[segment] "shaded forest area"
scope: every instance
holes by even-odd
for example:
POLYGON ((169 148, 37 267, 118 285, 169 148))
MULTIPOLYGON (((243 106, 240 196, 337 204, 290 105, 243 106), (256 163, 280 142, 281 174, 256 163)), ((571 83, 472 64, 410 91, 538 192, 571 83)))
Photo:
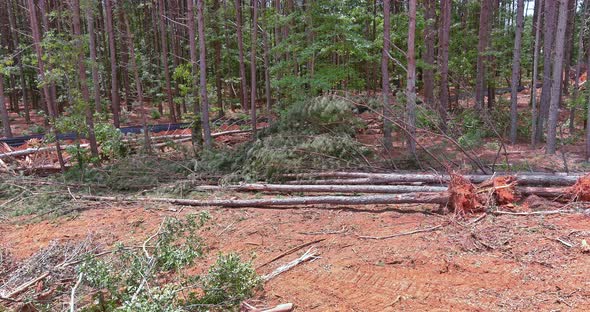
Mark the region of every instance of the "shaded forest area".
POLYGON ((133 0, 2 0, 0 10, 0 311, 311 311, 382 311, 446 309, 461 310, 588 310, 590 303, 584 273, 590 266, 590 174, 590 91, 587 80, 590 63, 590 3, 586 0, 133 0))

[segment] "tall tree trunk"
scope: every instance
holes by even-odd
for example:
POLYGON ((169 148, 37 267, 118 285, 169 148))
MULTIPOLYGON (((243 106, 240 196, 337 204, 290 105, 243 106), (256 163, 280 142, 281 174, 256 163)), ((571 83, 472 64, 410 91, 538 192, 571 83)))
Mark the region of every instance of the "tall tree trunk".
MULTIPOLYGON (((124 99, 126 106, 127 112, 132 112, 132 102, 130 98, 130 87, 129 70, 128 72, 129 64, 129 60, 128 49, 126 40, 121 40, 121 50, 120 54, 121 58, 120 74, 123 81, 123 86, 125 90, 124 95, 124 99)), ((119 26, 120 36, 124 38, 128 36, 126 33, 124 22, 124 10, 119 10, 119 17, 120 21, 119 26)))
MULTIPOLYGON (((586 28, 587 24, 588 12, 588 0, 584 0, 583 2, 582 17, 578 40, 578 47, 576 63, 575 71, 574 92, 573 98, 578 104, 577 100, 579 95, 579 83, 581 67, 582 60, 584 52, 584 39, 587 32, 586 28)), ((569 129, 570 135, 573 135, 575 130, 575 115, 576 105, 572 105, 570 109, 570 114, 569 118, 570 120, 569 129)))
POLYGON ((94 158, 98 159, 99 155, 94 126, 93 110, 91 105, 86 73, 84 53, 82 42, 82 37, 80 13, 80 4, 79 0, 70 0, 72 16, 72 21, 74 34, 77 38, 78 60, 78 75, 81 92, 85 107, 87 128, 91 154, 94 158))
POLYGON ((199 49, 200 83, 200 93, 202 117, 202 124, 205 147, 210 148, 211 146, 211 133, 209 123, 209 109, 207 89, 207 84, 206 73, 207 69, 206 62, 206 45, 204 12, 205 0, 197 0, 197 18, 199 38, 199 49))
POLYGON ((116 47, 115 42, 115 37, 113 25, 113 5, 112 0, 105 0, 106 31, 108 35, 108 41, 110 58, 111 82, 111 107, 113 115, 113 122, 115 127, 120 128, 120 108, 119 85, 117 75, 116 47))
MULTIPOLYGON (((537 90, 538 68, 539 52, 541 37, 541 28, 542 16, 540 8, 538 15, 537 13, 535 24, 536 24, 535 31, 535 39, 533 55, 533 72, 532 77, 531 96, 532 114, 531 131, 531 144, 534 149, 537 142, 537 132, 540 131, 537 127, 538 125, 538 115, 537 90)), ((544 4, 544 0, 538 0, 537 5, 542 8, 544 4)))
POLYGON ((187 4, 187 18, 188 22, 189 44, 191 64, 193 79, 192 78, 193 86, 193 112, 196 118, 193 122, 192 139, 193 148, 195 149, 199 146, 202 146, 203 140, 201 122, 201 112, 199 102, 199 81, 196 79, 198 71, 196 42, 195 37, 195 33, 194 0, 188 0, 187 4))
MULTIPOLYGON (((59 140, 59 133, 55 127, 55 123, 57 116, 55 101, 55 99, 52 95, 49 84, 46 82, 44 60, 41 42, 42 42, 36 10, 33 0, 28 0, 29 15, 33 39, 33 43, 37 57, 39 77, 43 83, 43 91, 52 125, 53 133, 56 139, 56 147, 59 164, 62 172, 65 171, 65 163, 63 157, 59 140)), ((42 3, 45 0, 41 0, 42 3)))
POLYGON ((256 91, 257 87, 256 74, 256 56, 258 25, 257 21, 258 9, 258 0, 252 0, 252 7, 253 11, 252 22, 252 30, 251 37, 252 35, 251 52, 251 77, 250 75, 251 83, 250 93, 251 99, 250 108, 250 112, 252 127, 252 138, 254 139, 256 136, 256 117, 257 119, 256 110, 256 91))
POLYGON ((94 102, 95 110, 100 113, 102 110, 102 106, 101 102, 99 72, 97 56, 97 48, 95 31, 94 18, 94 1, 89 1, 86 5, 85 13, 88 26, 89 40, 90 58, 92 69, 93 94, 94 98, 94 102))
POLYGON ((4 136, 8 138, 12 138, 13 136, 10 123, 9 114, 6 105, 5 101, 4 86, 4 76, 1 72, 0 75, 0 116, 2 120, 2 124, 4 132, 4 136))
POLYGON ((160 42, 161 46, 161 60, 164 71, 166 87, 167 100, 170 112, 169 111, 171 123, 176 123, 175 105, 173 101, 171 82, 168 63, 168 45, 166 24, 164 6, 164 0, 159 0, 160 28, 160 34, 161 38, 160 42))
MULTIPOLYGON (((546 117, 548 116, 550 103, 552 84, 551 72, 552 68, 551 65, 554 59, 553 55, 555 31, 557 13, 557 0, 545 0, 544 11, 545 20, 544 21, 544 49, 543 47, 544 58, 543 83, 537 122, 536 142, 540 142, 543 136, 546 117)), ((562 80, 559 78, 558 83, 562 80)))
POLYGON ((479 23, 479 39, 477 48, 478 50, 477 63, 475 107, 481 111, 484 106, 484 100, 486 85, 486 61, 487 57, 485 54, 489 45, 490 34, 492 22, 492 16, 493 12, 491 0, 482 0, 481 5, 479 23))
POLYGON ((426 66, 426 67, 423 71, 424 97, 425 103, 432 109, 434 102, 434 77, 435 55, 436 25, 436 0, 424 0, 425 10, 424 16, 426 24, 424 34, 424 50, 423 60, 426 66))
MULTIPOLYGON (((265 27, 263 31, 263 38, 264 60, 264 71, 265 87, 266 109, 267 116, 271 115, 272 98, 271 95, 271 87, 269 70, 270 64, 270 53, 268 29, 268 21, 269 20, 265 19, 265 27)), ((262 5, 263 13, 263 17, 266 9, 266 2, 263 2, 262 5)))
POLYGON ((219 13, 220 9, 219 0, 213 0, 213 13, 215 17, 215 21, 213 25, 214 31, 217 37, 214 42, 215 62, 215 77, 216 91, 218 111, 218 117, 221 117, 225 115, 224 110, 222 91, 223 90, 222 79, 222 56, 221 49, 222 37, 221 28, 219 24, 222 21, 219 17, 219 13))
POLYGON ((516 144, 517 134, 518 113, 517 109, 518 91, 520 72, 520 67, 522 34, 524 26, 524 0, 518 0, 517 5, 516 19, 515 42, 512 68, 511 91, 511 107, 510 140, 512 144, 516 144))
POLYGON ((409 27, 408 36, 407 59, 408 66, 407 67, 407 89, 406 87, 407 105, 408 143, 408 150, 412 155, 416 155, 416 92, 415 88, 416 82, 416 68, 415 45, 416 21, 416 0, 409 0, 409 27))
POLYGON ((390 106, 389 95, 390 91, 388 65, 390 44, 390 0, 383 0, 383 16, 384 20, 383 25, 383 44, 381 64, 382 86, 384 126, 384 146, 387 151, 391 151, 393 148, 393 140, 392 136, 393 126, 390 120, 392 117, 392 109, 390 106))
POLYGON ((547 144, 547 154, 555 154, 556 148, 556 131, 558 118, 560 99, 561 79, 563 67, 563 63, 565 43, 565 37, 568 12, 567 0, 559 0, 559 15, 557 27, 557 31, 555 41, 555 55, 553 67, 553 75, 552 75, 554 83, 552 82, 550 107, 548 123, 547 144))
MULTIPOLYGON (((19 68, 19 75, 21 86, 25 121, 27 124, 31 122, 30 115, 30 105, 29 101, 27 97, 26 82, 23 63, 22 58, 19 53, 14 53, 16 54, 15 58, 19 68)), ((10 25, 11 31, 10 31, 14 48, 16 50, 19 46, 19 38, 18 34, 15 8, 13 8, 12 0, 6 0, 8 13, 6 12, 8 16, 10 25)))
POLYGON ((449 89, 448 72, 449 50, 450 33, 451 13, 451 8, 452 0, 441 0, 441 21, 439 37, 439 60, 440 82, 439 98, 440 102, 439 109, 440 123, 440 127, 443 132, 447 132, 447 114, 449 107, 449 89))
POLYGON ((237 35, 239 55, 239 62, 240 84, 240 103, 245 111, 248 112, 249 108, 247 102, 247 90, 246 75, 244 57, 243 37, 242 26, 242 11, 241 0, 235 0, 236 18, 237 30, 237 35))
POLYGON ((129 22, 124 12, 122 17, 125 25, 127 38, 127 46, 129 50, 130 61, 131 71, 133 72, 135 81, 136 89, 139 105, 140 112, 142 120, 142 124, 144 137, 144 148, 145 152, 149 154, 151 151, 151 147, 150 138, 147 126, 147 118, 144 105, 144 100, 142 86, 142 82, 140 77, 138 68, 136 62, 134 41, 133 34, 130 28, 129 22))
POLYGON ((566 28, 566 37, 564 55, 564 63, 563 67, 564 73, 562 81, 562 93, 569 96, 569 88, 571 61, 574 46, 573 42, 575 26, 575 22, 576 12, 578 4, 578 0, 568 0, 568 22, 566 28))

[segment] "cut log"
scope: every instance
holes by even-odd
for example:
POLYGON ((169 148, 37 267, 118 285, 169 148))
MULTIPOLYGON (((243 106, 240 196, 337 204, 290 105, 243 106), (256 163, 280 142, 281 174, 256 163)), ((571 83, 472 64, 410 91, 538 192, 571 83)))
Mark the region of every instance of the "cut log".
POLYGON ((443 192, 447 190, 447 187, 441 186, 422 186, 400 185, 297 185, 269 184, 256 183, 254 184, 249 184, 222 186, 215 186, 211 185, 197 186, 191 189, 197 191, 245 191, 268 192, 306 192, 329 193, 384 193, 389 194, 412 193, 437 192, 443 192))
MULTIPOLYGON (((377 173, 341 172, 331 172, 327 173, 318 173, 317 177, 323 178, 326 177, 341 177, 341 179, 303 180, 289 181, 288 184, 316 184, 320 185, 325 184, 346 184, 353 185, 376 184, 411 183, 416 183, 437 184, 441 185, 448 184, 450 177, 449 175, 426 174, 415 173, 399 174, 377 173)), ((569 186, 574 184, 581 175, 544 174, 540 173, 534 174, 514 173, 513 176, 515 176, 519 185, 542 185, 569 186)), ((481 183, 491 179, 495 176, 489 175, 464 175, 465 178, 469 179, 471 183, 481 183)), ((313 176, 307 175, 308 178, 313 176)))
POLYGON ((124 198, 104 196, 81 195, 76 198, 83 200, 102 201, 141 202, 160 202, 186 206, 212 206, 232 208, 249 207, 286 206, 309 205, 319 204, 330 205, 361 205, 384 204, 407 204, 412 203, 435 204, 447 204, 449 197, 448 192, 438 192, 436 193, 409 193, 392 195, 352 196, 308 196, 302 197, 280 198, 221 200, 201 200, 151 197, 130 197, 124 198))

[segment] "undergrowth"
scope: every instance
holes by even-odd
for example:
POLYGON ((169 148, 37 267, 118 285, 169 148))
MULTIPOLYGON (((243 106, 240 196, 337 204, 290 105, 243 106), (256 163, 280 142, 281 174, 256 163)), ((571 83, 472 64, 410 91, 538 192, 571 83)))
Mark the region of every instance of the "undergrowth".
POLYGON ((349 101, 328 97, 319 97, 297 102, 281 113, 279 120, 270 127, 261 131, 254 142, 250 142, 232 150, 217 150, 204 152, 197 162, 197 169, 205 172, 226 174, 225 181, 244 180, 248 181, 263 180, 280 180, 281 174, 313 169, 324 169, 341 167, 357 167, 365 165, 365 160, 371 151, 353 138, 361 126, 361 121, 353 115, 354 106, 349 101))

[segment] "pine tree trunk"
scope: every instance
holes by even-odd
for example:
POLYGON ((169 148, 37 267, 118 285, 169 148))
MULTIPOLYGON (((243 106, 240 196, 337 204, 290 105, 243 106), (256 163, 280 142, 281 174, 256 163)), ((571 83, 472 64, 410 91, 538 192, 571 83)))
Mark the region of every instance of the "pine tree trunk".
POLYGON ((92 76, 93 88, 94 104, 96 112, 102 112, 102 107, 100 93, 100 87, 99 72, 97 56, 96 38, 95 34, 94 17, 94 2, 90 1, 86 6, 86 10, 85 10, 88 27, 89 39, 90 59, 92 66, 92 76))
POLYGON ((193 84, 192 88, 193 94, 193 112, 197 119, 193 121, 192 140, 193 148, 195 148, 202 145, 203 141, 201 122, 201 111, 199 103, 199 81, 195 78, 198 76, 197 53, 195 35, 195 28, 194 5, 193 0, 188 0, 187 4, 187 18, 188 22, 189 44, 191 64, 193 78, 192 80, 193 84))
POLYGON ((168 101, 170 119, 172 123, 176 123, 175 105, 173 100, 170 76, 168 62, 168 44, 166 24, 165 17, 164 2, 163 0, 159 0, 159 10, 160 17, 159 19, 160 29, 161 59, 162 65, 164 72, 166 87, 167 103, 168 101))
POLYGON ((70 0, 71 2, 72 21, 74 34, 78 38, 77 43, 77 48, 79 52, 78 57, 78 75, 82 97, 85 103, 86 120, 89 144, 90 145, 91 155, 98 160, 99 155, 97 143, 95 134, 93 113, 87 81, 86 70, 84 61, 85 61, 81 38, 82 37, 80 11, 80 4, 79 0, 70 0))
POLYGON ((563 79, 561 80, 562 86, 562 93, 569 96, 569 88, 571 60, 574 46, 573 42, 575 26, 575 21, 577 6, 577 0, 568 0, 568 22, 566 28, 566 35, 564 57, 564 63, 563 67, 564 73, 563 79))
POLYGON ((199 38, 199 51, 200 81, 200 94, 202 118, 201 117, 205 147, 210 148, 211 146, 211 133, 209 125, 209 109, 207 87, 207 82, 206 73, 207 69, 206 56, 206 44, 204 18, 204 0, 197 0, 197 18, 199 38))
POLYGON ((115 42, 115 37, 113 25, 113 7, 112 0, 105 0, 106 31, 108 35, 108 41, 110 58, 111 80, 111 107, 113 115, 113 122, 115 127, 120 128, 120 108, 119 85, 117 75, 116 47, 115 42))
MULTIPOLYGON (((538 15, 537 13, 536 22, 535 33, 533 57, 533 62, 531 94, 532 115, 531 126, 531 144, 534 149, 537 141, 538 123, 538 115, 537 90, 538 68, 539 52, 541 37, 541 29, 542 15, 540 9, 538 15)), ((535 6, 543 7, 544 1, 542 0, 538 0, 535 6)))
POLYGON ((8 138, 12 138, 13 137, 10 123, 9 115, 8 111, 6 107, 4 89, 4 75, 0 73, 0 116, 2 120, 2 124, 4 132, 4 136, 8 138))
MULTIPOLYGON (((551 64, 553 64, 554 40, 556 29, 555 29, 557 21, 557 2, 560 0, 545 0, 544 13, 545 18, 544 21, 544 46, 543 50, 544 56, 543 84, 542 89, 539 108, 539 113, 537 121, 536 142, 541 142, 543 135, 546 117, 548 116, 550 103, 552 84, 552 68, 551 64)), ((556 81, 561 81, 561 78, 556 81)))
POLYGON ((416 156, 416 92, 415 88, 416 82, 416 69, 415 46, 416 20, 416 0, 409 0, 409 22, 408 41, 407 60, 408 64, 407 69, 407 89, 406 87, 407 105, 408 143, 408 150, 412 155, 416 156))
POLYGON ((130 61, 131 71, 133 72, 135 81, 137 95, 139 104, 139 108, 141 113, 143 131, 144 139, 144 150, 148 155, 151 151, 151 147, 150 138, 147 126, 147 118, 144 105, 144 100, 142 86, 142 82, 140 77, 138 68, 136 63, 135 50, 133 35, 130 28, 129 22, 124 13, 122 13, 122 18, 124 22, 127 36, 127 46, 129 50, 130 61))
MULTIPOLYGON (((443 132, 447 132, 447 114, 449 107, 449 87, 448 72, 449 50, 450 33, 451 13, 451 8, 452 0, 441 0, 441 9, 439 41, 439 60, 440 82, 439 99, 440 103, 439 107, 440 127, 443 132)), ((457 98, 458 96, 458 89, 457 91, 457 98)))
POLYGON ((389 77, 388 66, 390 43, 390 0, 383 0, 383 11, 384 9, 383 18, 384 18, 383 27, 383 44, 381 66, 382 82, 382 86, 384 126, 384 146, 387 151, 391 151, 393 148, 393 140, 392 136, 393 126, 390 120, 392 117, 392 109, 390 106, 390 102, 389 98, 390 92, 389 77))
MULTIPOLYGON (((582 17, 581 28, 579 32, 578 43, 578 47, 576 63, 575 71, 574 88, 574 92, 573 99, 577 102, 579 95, 579 82, 581 69, 581 65, 584 52, 584 39, 587 32, 586 27, 587 25, 586 20, 588 16, 588 1, 584 0, 583 2, 582 17)), ((572 105, 570 109, 570 114, 569 118, 570 120, 569 129, 570 135, 573 135, 575 130, 575 115, 576 105, 572 105)))
MULTIPOLYGON (((271 85, 269 69, 270 65, 270 55, 269 38, 267 27, 268 29, 268 22, 266 22, 264 26, 263 35, 264 62, 264 71, 265 87, 266 109, 266 113, 270 118, 271 112, 272 100, 271 89, 271 85)), ((265 2, 262 3, 263 17, 266 9, 266 4, 265 2)))
MULTIPOLYGON (((36 10, 33 0, 28 0, 28 6, 34 46, 37 58, 39 76, 42 82, 46 82, 45 73, 45 67, 41 42, 42 42, 38 20, 36 10)), ((56 138, 56 146, 59 165, 62 172, 65 172, 65 162, 62 153, 59 138, 59 133, 54 125, 58 115, 57 112, 54 98, 50 87, 48 83, 43 83, 43 88, 44 96, 51 121, 52 121, 52 131, 56 138)), ((40 6, 42 16, 46 17, 42 8, 40 6)), ((44 3, 44 0, 40 1, 44 3)))
POLYGON ((239 52, 239 63, 240 85, 240 103, 245 112, 249 112, 249 107, 247 103, 247 86, 245 66, 244 57, 243 36, 242 27, 242 11, 241 0, 235 0, 236 17, 237 31, 238 48, 239 52))
POLYGON ((432 109, 434 102, 434 77, 435 55, 436 25, 436 0, 424 0, 425 9, 424 16, 426 24, 424 34, 424 53, 423 60, 425 63, 426 67, 423 71, 424 97, 425 103, 432 109))
POLYGON ((252 31, 251 36, 252 40, 251 47, 251 69, 251 73, 250 80, 251 78, 250 97, 251 95, 250 104, 250 114, 252 126, 252 138, 254 139, 256 136, 256 124, 257 120, 256 109, 256 92, 257 88, 256 73, 256 56, 258 25, 257 17, 258 15, 258 0, 252 0, 252 8, 253 12, 252 21, 252 31))
POLYGON ((517 4, 516 21, 515 42, 512 68, 511 91, 511 112, 510 135, 510 140, 512 144, 516 144, 517 134, 518 112, 517 108, 518 100, 518 91, 520 72, 520 67, 522 34, 524 26, 524 0, 518 0, 517 4))
POLYGON ((491 17, 493 12, 491 0, 482 0, 481 5, 479 23, 479 34, 477 63, 476 84, 476 90, 475 106, 479 111, 483 111, 486 86, 486 59, 488 58, 485 54, 489 45, 489 40, 492 21, 491 17))
POLYGON ((567 23, 568 9, 567 0, 559 0, 559 14, 556 37, 555 40, 555 55, 553 67, 553 81, 556 83, 552 83, 550 107, 548 123, 547 144, 547 154, 555 154, 556 148, 556 131, 558 118, 560 99, 561 79, 563 67, 563 63, 565 44, 565 36, 567 23))
POLYGON ((222 81, 222 64, 221 41, 222 35, 221 31, 221 27, 219 25, 220 21, 219 16, 220 5, 219 4, 219 0, 213 0, 213 13, 215 16, 215 21, 213 25, 214 31, 218 38, 214 41, 215 59, 215 77, 216 91, 218 111, 218 117, 221 117, 225 115, 224 110, 222 91, 223 90, 222 81))
MULTIPOLYGON (((22 58, 18 53, 15 58, 19 68, 19 75, 21 86, 25 121, 27 124, 31 122, 30 115, 30 105, 29 100, 27 97, 26 82, 23 63, 22 58)), ((16 13, 12 3, 13 0, 6 0, 7 6, 7 13, 11 30, 10 32, 14 48, 17 49, 19 45, 19 40, 18 31, 16 25, 16 13)))

